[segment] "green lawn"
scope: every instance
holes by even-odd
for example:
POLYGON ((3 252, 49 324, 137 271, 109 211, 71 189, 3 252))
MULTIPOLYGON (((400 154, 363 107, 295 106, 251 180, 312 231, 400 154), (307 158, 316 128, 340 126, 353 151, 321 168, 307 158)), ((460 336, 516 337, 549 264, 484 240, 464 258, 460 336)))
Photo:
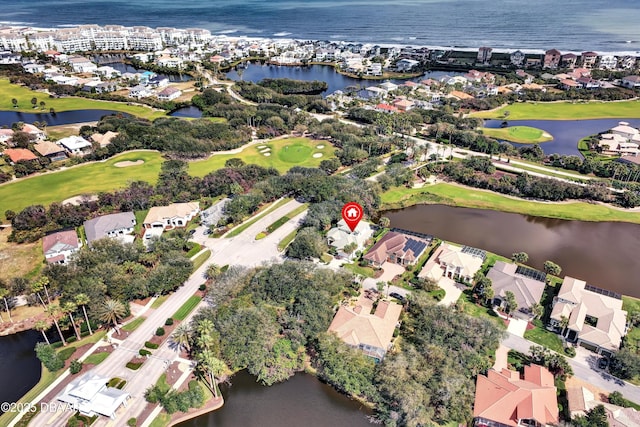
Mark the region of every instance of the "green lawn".
POLYGON ((222 168, 227 160, 238 157, 248 164, 255 164, 267 167, 273 167, 282 173, 295 166, 317 167, 322 160, 334 157, 335 147, 326 141, 319 141, 300 137, 275 140, 250 146, 246 148, 239 153, 214 155, 205 160, 195 161, 189 164, 189 175, 201 177, 215 170, 222 168), (321 153, 323 157, 313 158, 314 153, 321 153), (271 148, 267 157, 265 147, 271 148), (323 148, 316 148, 321 144, 323 148))
POLYGON ((294 240, 296 235, 297 235, 298 229, 295 229, 290 233, 286 236, 279 242, 277 247, 279 251, 284 251, 289 244, 294 240))
POLYGON ((98 352, 100 353, 96 353, 89 355, 84 361, 84 363, 89 364, 98 365, 108 357, 110 353, 108 352, 98 352))
POLYGON ((154 309, 158 308, 159 307, 168 299, 169 295, 161 295, 152 303, 151 308, 154 309))
POLYGON ((118 111, 145 118, 152 119, 165 116, 166 111, 156 111, 150 107, 119 102, 95 100, 79 97, 72 97, 50 98, 48 94, 40 92, 34 91, 24 86, 12 84, 7 79, 0 79, 0 110, 27 112, 31 113, 40 111, 39 103, 43 101, 46 103, 44 111, 48 114, 50 108, 54 108, 56 112, 87 109, 92 110, 111 110, 118 111), (38 101, 38 108, 32 108, 31 99, 35 97, 38 101), (18 99, 18 108, 13 107, 12 99, 18 99))
POLYGON ((374 277, 375 274, 373 268, 369 267, 363 267, 357 264, 357 263, 354 263, 350 264, 343 264, 342 267, 350 271, 354 274, 359 275, 366 277, 374 277))
POLYGON ((206 262, 211 255, 211 251, 208 249, 204 251, 193 260, 193 271, 197 270, 200 266, 206 262))
POLYGON ((146 317, 138 317, 127 324, 121 328, 124 331, 128 332, 132 332, 138 328, 146 319, 146 317))
POLYGON ((199 296, 194 295, 189 298, 175 313, 172 317, 177 320, 181 321, 185 319, 201 301, 203 299, 199 296))
POLYGON ((510 127, 493 129, 495 128, 480 128, 480 131, 485 135, 494 138, 519 143, 532 144, 545 142, 553 140, 553 138, 549 133, 537 128, 526 126, 514 126, 510 127))
POLYGON ((552 332, 540 327, 535 327, 535 328, 525 331, 524 338, 564 355, 567 356, 564 351, 564 347, 561 340, 558 335, 552 332))
POLYGON ((530 201, 508 197, 488 191, 474 189, 458 185, 441 183, 420 188, 394 187, 381 195, 382 209, 391 209, 400 208, 422 203, 433 203, 472 208, 487 209, 561 219, 591 221, 616 221, 636 223, 640 223, 640 213, 621 210, 598 204, 592 204, 580 202, 560 203, 547 203, 530 201))
POLYGON ((260 233, 256 236, 256 240, 259 240, 265 237, 269 234, 275 231, 290 220, 303 212, 308 208, 308 204, 304 204, 291 211, 268 226, 266 230, 260 233))
POLYGON ((155 184, 163 161, 162 155, 154 151, 141 151, 122 154, 114 157, 104 162, 95 162, 67 169, 26 178, 18 181, 0 185, 0 200, 2 200, 2 213, 8 209, 18 212, 30 205, 41 204, 46 206, 55 201, 61 202, 68 198, 84 194, 95 194, 100 192, 109 191, 124 187, 131 181, 140 180, 155 184), (115 163, 127 160, 132 161, 141 160, 145 162, 140 165, 121 168, 114 166, 115 163))
POLYGON ((518 120, 534 119, 545 120, 579 120, 605 118, 640 118, 640 101, 624 101, 608 102, 600 101, 584 102, 561 102, 535 103, 531 102, 508 105, 497 110, 472 113, 472 117, 495 119, 518 120), (505 118, 505 111, 510 112, 505 118))
POLYGON ((458 306, 461 306, 464 312, 465 313, 473 317, 475 317, 487 319, 493 322, 502 329, 506 329, 506 327, 503 320, 494 313, 493 311, 486 307, 478 305, 473 302, 473 298, 471 294, 471 290, 465 290, 461 295, 457 302, 458 306))
POLYGON ((240 234, 245 230, 256 222, 265 215, 271 212, 287 203, 293 199, 286 198, 281 200, 271 205, 265 205, 259 209, 257 213, 249 220, 244 222, 238 226, 232 229, 225 237, 228 238, 234 237, 240 234))

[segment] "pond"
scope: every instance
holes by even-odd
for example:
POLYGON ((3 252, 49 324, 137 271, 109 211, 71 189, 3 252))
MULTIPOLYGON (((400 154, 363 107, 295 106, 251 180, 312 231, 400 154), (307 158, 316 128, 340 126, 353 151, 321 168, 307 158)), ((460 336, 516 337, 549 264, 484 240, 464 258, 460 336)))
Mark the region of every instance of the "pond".
POLYGON ((205 427, 209 426, 222 427, 250 426, 307 427, 343 426, 348 427, 363 427, 371 425, 366 417, 372 413, 361 404, 338 393, 331 387, 322 383, 310 374, 299 373, 285 382, 268 387, 257 384, 256 379, 243 370, 231 379, 232 386, 221 386, 225 402, 221 409, 180 424, 179 427, 205 427))
POLYGON ((103 116, 115 114, 128 114, 110 110, 92 110, 78 110, 58 112, 51 114, 47 112, 35 113, 26 113, 15 111, 0 111, 0 126, 10 126, 14 123, 19 122, 29 123, 40 122, 45 122, 50 126, 78 123, 91 122, 100 120, 103 116))
MULTIPOLYGON (((546 131, 554 137, 552 141, 541 143, 540 146, 543 150, 545 154, 581 155, 577 148, 578 141, 585 137, 606 131, 618 125, 618 122, 623 121, 629 122, 631 126, 640 127, 640 119, 632 119, 621 118, 617 119, 601 119, 579 120, 507 120, 508 126, 528 126, 538 128, 546 131)), ((485 127, 492 128, 500 128, 504 120, 485 120, 485 127)), ((511 143, 518 148, 525 144, 511 143)))
POLYGON ((442 239, 490 251, 509 258, 513 253, 522 251, 529 254, 529 265, 542 270, 544 261, 551 260, 563 268, 562 274, 582 279, 597 287, 640 298, 640 290, 636 278, 640 277, 640 263, 636 261, 640 250, 640 225, 620 222, 591 222, 562 220, 488 210, 462 208, 439 205, 417 205, 403 209, 384 213, 391 221, 391 226, 433 235, 442 239))
MULTIPOLYGON (((248 63, 242 71, 240 76, 238 70, 234 69, 225 74, 227 78, 235 81, 240 80, 258 82, 266 78, 284 78, 309 81, 317 80, 326 82, 329 88, 322 94, 326 96, 338 90, 344 91, 348 86, 361 87, 375 86, 382 83, 386 80, 368 80, 358 79, 343 75, 335 71, 332 66, 322 65, 300 66, 282 66, 266 64, 248 63)), ((419 81, 428 78, 432 78, 437 79, 445 75, 453 76, 464 74, 456 72, 430 71, 418 78, 410 79, 413 81, 419 81)), ((397 80, 391 79, 391 81, 397 84, 402 84, 408 80, 397 80)))
MULTIPOLYGON (((0 337, 0 377, 4 386, 0 388, 0 402, 15 402, 27 392, 39 381, 41 373, 41 366, 39 361, 35 356, 34 348, 36 343, 43 338, 38 331, 30 330, 11 335, 0 337)), ((7 320, 3 313, 3 319, 7 320)))
POLYGON ((202 118, 202 111, 194 106, 188 106, 172 111, 169 115, 173 117, 192 118, 202 118))

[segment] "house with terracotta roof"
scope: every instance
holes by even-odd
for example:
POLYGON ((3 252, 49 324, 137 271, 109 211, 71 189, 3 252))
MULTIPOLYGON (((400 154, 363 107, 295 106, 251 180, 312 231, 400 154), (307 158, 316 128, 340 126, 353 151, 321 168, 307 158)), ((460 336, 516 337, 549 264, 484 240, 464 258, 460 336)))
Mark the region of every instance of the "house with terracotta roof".
POLYGON ((567 90, 575 89, 581 87, 581 85, 575 81, 570 79, 562 79, 564 80, 560 80, 559 85, 562 89, 567 90))
POLYGON ((81 245, 75 230, 68 230, 54 233, 48 235, 43 238, 43 250, 46 261, 50 264, 64 264, 68 263, 70 255, 78 251, 81 245))
POLYGON ((6 149, 2 154, 7 155, 12 163, 16 163, 20 161, 25 161, 36 160, 37 156, 34 153, 27 149, 21 148, 12 148, 10 149, 6 149))
POLYGON ((619 349, 622 339, 626 333, 626 320, 627 312, 622 309, 622 299, 621 295, 594 287, 581 280, 566 276, 558 293, 554 300, 552 311, 550 317, 550 324, 565 337, 567 341, 575 343, 599 354, 610 354, 619 349), (567 327, 563 330, 563 318, 568 320, 567 327))
POLYGON ((359 349, 366 355, 373 358, 378 362, 382 360, 391 347, 395 328, 397 327, 401 312, 402 306, 393 302, 379 301, 375 311, 371 312, 372 305, 364 304, 354 307, 340 306, 329 327, 328 332, 334 333, 344 342, 351 347, 359 349))
POLYGON ((474 406, 474 426, 478 427, 537 426, 556 425, 559 421, 559 415, 556 392, 553 375, 546 368, 536 365, 524 366, 524 374, 522 379, 519 372, 505 369, 499 372, 493 369, 489 369, 486 375, 478 375, 477 379, 474 406))
POLYGON ((516 312, 512 313, 512 316, 528 320, 532 317, 532 306, 540 302, 545 288, 546 274, 526 267, 501 261, 497 261, 487 274, 487 276, 492 282, 492 288, 494 291, 494 295, 493 305, 501 306, 505 303, 506 293, 511 291, 514 295, 518 307, 516 312))
POLYGON ((41 156, 46 157, 54 161, 62 160, 66 159, 65 150, 60 146, 50 141, 41 141, 41 142, 34 144, 34 148, 41 156))
POLYGON ((598 54, 596 52, 590 51, 588 52, 583 52, 581 55, 581 59, 582 67, 587 68, 592 68, 594 67, 596 63, 598 58, 598 54))
POLYGON ((475 98, 473 96, 461 91, 460 91, 455 90, 450 92, 448 97, 457 98, 455 99, 462 100, 470 100, 475 98))
POLYGON ((92 134, 90 137, 91 140, 99 144, 101 148, 106 146, 109 145, 114 138, 120 134, 117 132, 107 131, 107 132, 103 134, 97 133, 92 134))
POLYGON ((419 258, 424 252, 431 241, 422 237, 407 234, 397 231, 391 231, 386 234, 362 257, 371 264, 379 267, 386 262, 397 263, 405 266, 415 264, 419 258))
POLYGON ((154 229, 167 230, 179 227, 185 227, 192 218, 200 212, 199 202, 189 202, 187 203, 174 203, 167 206, 160 206, 152 207, 147 214, 143 222, 144 229, 154 229))
POLYGON ((380 112, 387 113, 394 113, 399 111, 397 107, 384 103, 380 103, 376 105, 375 109, 380 112))
POLYGON ((29 134, 33 141, 34 140, 42 140, 46 139, 46 134, 42 130, 35 126, 31 124, 27 123, 25 123, 22 128, 21 131, 26 133, 29 134))
POLYGON ((394 100, 392 104, 400 111, 404 111, 403 112, 411 110, 415 105, 416 104, 412 101, 407 99, 399 98, 395 100, 394 100))
POLYGON ((551 49, 546 51, 544 56, 543 63, 543 68, 547 68, 554 69, 558 68, 561 60, 561 56, 562 56, 561 52, 555 49, 551 49))

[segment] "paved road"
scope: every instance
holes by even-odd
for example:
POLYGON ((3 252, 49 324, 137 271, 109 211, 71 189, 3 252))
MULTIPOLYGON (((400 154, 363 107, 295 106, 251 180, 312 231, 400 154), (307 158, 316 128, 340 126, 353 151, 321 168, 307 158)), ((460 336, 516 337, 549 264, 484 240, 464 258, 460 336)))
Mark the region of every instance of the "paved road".
MULTIPOLYGON (((631 384, 618 379, 596 368, 597 358, 594 354, 593 357, 588 357, 586 359, 575 359, 567 358, 574 371, 574 376, 604 390, 611 392, 618 391, 624 395, 629 400, 640 403, 640 387, 631 384)), ((536 344, 514 334, 508 334, 506 338, 502 341, 502 345, 514 350, 527 354, 531 345, 536 344)))

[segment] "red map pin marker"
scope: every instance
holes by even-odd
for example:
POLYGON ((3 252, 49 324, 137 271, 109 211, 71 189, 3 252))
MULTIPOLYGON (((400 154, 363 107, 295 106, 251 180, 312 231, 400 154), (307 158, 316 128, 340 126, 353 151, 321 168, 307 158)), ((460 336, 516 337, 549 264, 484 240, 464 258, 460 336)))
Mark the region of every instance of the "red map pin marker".
POLYGON ((363 209, 358 203, 354 202, 349 202, 343 206, 342 211, 342 217, 346 224, 347 224, 353 233, 356 227, 363 217, 363 209))

